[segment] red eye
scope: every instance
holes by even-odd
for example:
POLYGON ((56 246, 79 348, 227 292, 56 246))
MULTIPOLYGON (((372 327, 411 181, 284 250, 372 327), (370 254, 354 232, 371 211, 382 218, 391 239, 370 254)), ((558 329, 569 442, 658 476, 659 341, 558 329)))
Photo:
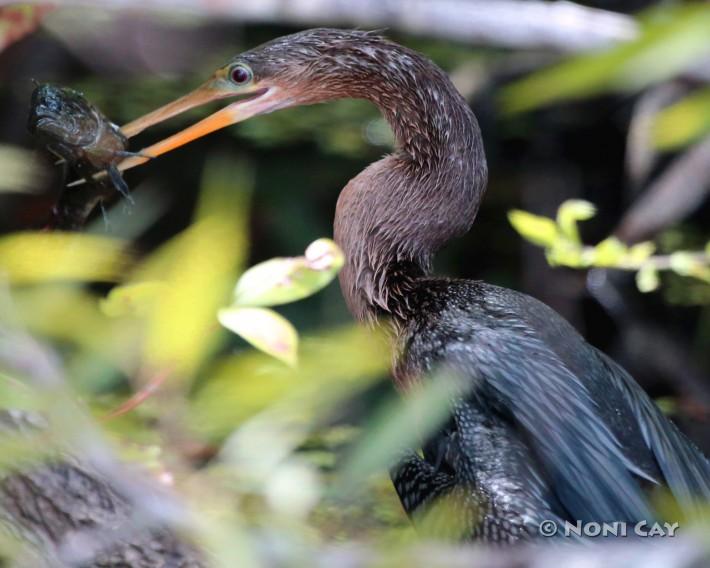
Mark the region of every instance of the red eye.
POLYGON ((238 85, 242 85, 247 83, 252 79, 252 74, 250 70, 246 67, 242 65, 237 65, 231 70, 230 75, 231 79, 234 83, 238 85))

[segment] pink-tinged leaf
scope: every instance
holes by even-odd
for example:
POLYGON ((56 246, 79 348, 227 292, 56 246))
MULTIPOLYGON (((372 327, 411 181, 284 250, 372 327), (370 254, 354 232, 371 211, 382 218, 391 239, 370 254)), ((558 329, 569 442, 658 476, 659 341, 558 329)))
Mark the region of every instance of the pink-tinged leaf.
POLYGON ((242 306, 270 306, 288 303, 308 297, 325 287, 334 279, 344 262, 344 254, 332 240, 323 238, 311 243, 303 256, 286 258, 275 258, 253 266, 242 275, 236 286, 234 296, 234 304, 242 306))
POLYGON ((231 307, 219 310, 218 319, 222 325, 240 336, 256 348, 280 360, 291 366, 295 366, 297 358, 298 334, 290 322, 274 311, 263 308, 239 307, 231 307))

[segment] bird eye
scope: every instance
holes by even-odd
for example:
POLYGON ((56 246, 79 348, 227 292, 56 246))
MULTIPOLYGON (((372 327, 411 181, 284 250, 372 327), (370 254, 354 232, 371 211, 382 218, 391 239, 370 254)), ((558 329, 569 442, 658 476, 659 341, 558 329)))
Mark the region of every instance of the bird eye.
POLYGON ((247 67, 243 65, 239 64, 234 66, 231 70, 230 75, 232 82, 238 85, 243 85, 247 83, 252 79, 253 75, 251 70, 247 67))

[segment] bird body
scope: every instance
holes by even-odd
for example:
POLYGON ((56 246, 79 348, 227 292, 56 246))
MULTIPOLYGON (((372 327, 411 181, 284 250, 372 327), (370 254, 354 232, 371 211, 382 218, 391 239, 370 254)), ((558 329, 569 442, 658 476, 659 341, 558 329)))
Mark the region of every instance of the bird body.
POLYGON ((498 542, 537 536, 541 521, 634 521, 655 519, 648 492, 666 486, 686 512, 694 509, 699 501, 710 500, 710 466, 706 458, 681 434, 623 369, 587 343, 567 322, 547 306, 523 294, 479 282, 431 277, 431 260, 436 251, 471 228, 485 189, 487 170, 481 135, 475 116, 444 72, 426 57, 375 34, 348 30, 314 29, 279 38, 236 57, 196 91, 124 127, 128 135, 206 101, 240 94, 249 96, 176 135, 140 152, 153 157, 226 125, 282 108, 343 98, 364 98, 378 106, 394 132, 397 149, 359 174, 343 189, 336 208, 334 234, 347 259, 339 280, 348 307, 357 319, 392 326, 397 353, 393 376, 403 391, 420 381, 435 380, 440 369, 455 376, 462 388, 451 404, 451 417, 442 429, 423 442, 423 457, 410 453, 392 471, 393 482, 406 511, 412 516, 439 498, 455 494, 466 537, 498 542))
POLYGON ((710 495, 710 467, 706 458, 676 428, 623 369, 584 340, 571 325, 544 304, 524 294, 480 282, 429 278, 420 280, 411 292, 410 304, 418 307, 415 314, 407 318, 400 332, 401 353, 393 372, 401 385, 434 375, 439 367, 462 378, 467 394, 452 403, 452 420, 425 445, 424 458, 412 453, 392 470, 393 482, 409 514, 462 485, 478 497, 479 517, 467 536, 506 541, 537 535, 541 521, 634 522, 656 518, 647 495, 655 488, 668 487, 688 514, 710 495))

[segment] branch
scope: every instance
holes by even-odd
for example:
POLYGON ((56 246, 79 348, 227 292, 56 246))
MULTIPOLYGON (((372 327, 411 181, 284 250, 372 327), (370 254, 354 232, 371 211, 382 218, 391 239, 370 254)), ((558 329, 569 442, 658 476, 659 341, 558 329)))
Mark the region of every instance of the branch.
POLYGON ((524 211, 514 210, 509 212, 509 221, 518 232, 532 243, 544 247, 548 264, 580 268, 602 267, 636 272, 637 284, 640 291, 650 292, 659 286, 658 271, 670 270, 682 276, 688 276, 710 283, 710 244, 702 251, 678 251, 668 255, 654 255, 655 245, 651 242, 642 242, 629 247, 615 236, 603 240, 595 246, 587 246, 581 242, 577 225, 578 221, 589 219, 594 216, 596 209, 592 204, 582 200, 568 200, 559 207, 556 220, 531 214, 524 211))
MULTIPOLYGON (((468 43, 513 48, 545 48, 563 52, 578 52, 598 49, 635 38, 639 32, 634 19, 625 15, 563 1, 521 0, 377 0, 344 1, 336 0, 241 0, 237 2, 216 2, 205 0, 104 0, 100 7, 144 12, 148 9, 169 12, 182 11, 245 22, 274 23, 303 26, 324 25, 342 25, 375 28, 387 27, 406 32, 468 43)), ((95 7, 100 3, 84 0, 68 0, 62 5, 89 6, 95 7)))

